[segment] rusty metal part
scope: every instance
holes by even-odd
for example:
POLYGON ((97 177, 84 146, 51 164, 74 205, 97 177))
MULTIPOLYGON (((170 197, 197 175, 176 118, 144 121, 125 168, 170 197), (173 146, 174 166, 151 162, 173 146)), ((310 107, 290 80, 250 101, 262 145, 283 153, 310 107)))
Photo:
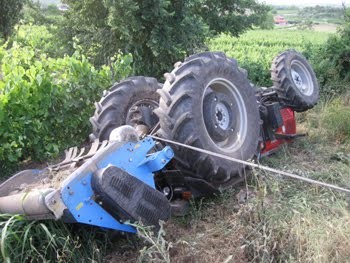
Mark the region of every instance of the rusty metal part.
POLYGON ((142 125, 141 123, 141 125, 137 125, 135 128, 136 131, 139 137, 146 135, 149 133, 149 129, 146 125, 142 125))
POLYGON ((63 202, 61 196, 60 191, 56 190, 46 195, 45 199, 45 203, 49 210, 54 214, 56 219, 60 219, 63 215, 64 214, 64 210, 67 209, 67 208, 63 202))
POLYGON ((86 150, 85 148, 81 148, 79 152, 77 147, 68 148, 70 149, 66 150, 65 151, 65 159, 61 162, 60 163, 49 166, 48 169, 57 170, 58 170, 62 167, 67 165, 77 163, 85 160, 93 156, 99 151, 103 149, 107 146, 109 142, 107 141, 100 142, 97 138, 92 144, 89 150, 86 154, 83 153, 87 151, 86 150))

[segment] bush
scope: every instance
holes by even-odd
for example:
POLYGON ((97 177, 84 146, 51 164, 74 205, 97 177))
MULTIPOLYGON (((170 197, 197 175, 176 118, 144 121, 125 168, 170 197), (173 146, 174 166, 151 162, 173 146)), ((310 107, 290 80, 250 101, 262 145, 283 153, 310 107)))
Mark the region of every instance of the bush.
POLYGON ((95 69, 77 50, 72 57, 67 56, 60 58, 50 58, 36 47, 30 46, 22 46, 15 42, 10 50, 6 50, 2 46, 0 53, 1 74, 0 85, 0 167, 3 171, 15 166, 17 162, 30 158, 36 160, 41 160, 55 156, 64 148, 82 143, 87 137, 90 130, 88 119, 93 112, 93 104, 101 95, 102 91, 116 79, 123 78, 130 74, 132 61, 130 56, 117 55, 109 67, 105 66, 100 69, 95 69))
POLYGON ((341 94, 346 91, 348 86, 347 84, 350 80, 350 70, 349 72, 350 64, 350 12, 348 9, 343 27, 338 34, 330 37, 325 45, 318 49, 312 57, 313 63, 321 85, 323 95, 329 96, 341 94))

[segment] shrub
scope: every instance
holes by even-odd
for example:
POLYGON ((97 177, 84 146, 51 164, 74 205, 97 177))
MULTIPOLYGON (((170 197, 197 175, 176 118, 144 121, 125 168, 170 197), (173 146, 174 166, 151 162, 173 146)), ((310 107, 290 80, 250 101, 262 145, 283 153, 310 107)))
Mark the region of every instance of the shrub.
POLYGON ((350 70, 349 72, 350 64, 350 12, 348 9, 345 18, 345 23, 337 35, 331 36, 328 40, 326 44, 313 54, 312 58, 316 73, 319 77, 319 81, 321 85, 323 95, 329 96, 341 94, 346 91, 348 82, 350 81, 350 70))
POLYGON ((3 171, 14 165, 18 162, 28 158, 39 160, 54 156, 65 147, 79 144, 86 139, 90 129, 88 119, 93 111, 93 103, 101 96, 102 90, 109 86, 114 80, 126 77, 131 72, 131 56, 117 55, 109 67, 105 66, 100 69, 94 68, 87 59, 76 51, 73 56, 54 59, 39 51, 35 46, 21 46, 15 42, 10 50, 0 49, 1 69, 2 78, 0 83, 0 166, 3 171))

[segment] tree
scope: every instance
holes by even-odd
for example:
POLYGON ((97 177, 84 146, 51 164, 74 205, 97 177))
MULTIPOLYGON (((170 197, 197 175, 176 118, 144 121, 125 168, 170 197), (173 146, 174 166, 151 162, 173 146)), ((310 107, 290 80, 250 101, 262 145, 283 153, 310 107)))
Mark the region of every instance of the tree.
POLYGON ((272 12, 269 12, 267 13, 265 18, 262 17, 263 20, 262 20, 260 24, 260 28, 263 29, 269 30, 274 28, 274 17, 272 12))
POLYGON ((344 22, 338 33, 330 36, 325 44, 318 51, 313 57, 314 62, 313 63, 315 70, 319 77, 318 78, 324 94, 333 95, 348 91, 348 84, 350 80, 350 70, 349 72, 350 64, 350 9, 343 8, 344 22))
POLYGON ((20 18, 22 7, 23 9, 24 0, 0 0, 0 33, 2 37, 3 37, 6 41, 12 32, 13 28, 20 18))
POLYGON ((254 25, 260 24, 266 17, 269 10, 270 12, 270 7, 258 3, 254 0, 221 0, 217 1, 207 0, 199 0, 194 3, 192 10, 192 13, 200 16, 209 27, 210 31, 215 34, 223 32, 231 33, 235 36, 237 36, 254 25))
POLYGON ((182 59, 187 55, 205 48, 204 43, 209 32, 214 33, 229 32, 237 36, 255 23, 260 22, 260 18, 265 15, 269 9, 265 6, 257 3, 253 0, 221 0, 216 2, 207 0, 122 0, 118 1, 112 0, 87 0, 83 1, 68 0, 64 1, 70 6, 70 10, 65 14, 66 19, 61 31, 60 39, 71 45, 75 36, 85 54, 94 60, 95 65, 108 64, 108 58, 119 50, 123 52, 132 53, 134 60, 134 73, 154 76, 158 76, 171 69, 174 62, 182 59))

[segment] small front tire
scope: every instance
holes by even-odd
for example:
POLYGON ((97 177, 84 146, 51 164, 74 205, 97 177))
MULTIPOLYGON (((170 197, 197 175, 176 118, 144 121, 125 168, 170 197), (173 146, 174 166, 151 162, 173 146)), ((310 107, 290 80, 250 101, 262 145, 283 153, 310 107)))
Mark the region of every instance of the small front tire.
POLYGON ((312 108, 317 104, 319 97, 319 86, 314 72, 311 66, 303 55, 293 50, 288 50, 275 57, 271 67, 271 78, 273 82, 273 85, 277 92, 279 97, 282 101, 285 104, 297 112, 302 112, 312 108))

